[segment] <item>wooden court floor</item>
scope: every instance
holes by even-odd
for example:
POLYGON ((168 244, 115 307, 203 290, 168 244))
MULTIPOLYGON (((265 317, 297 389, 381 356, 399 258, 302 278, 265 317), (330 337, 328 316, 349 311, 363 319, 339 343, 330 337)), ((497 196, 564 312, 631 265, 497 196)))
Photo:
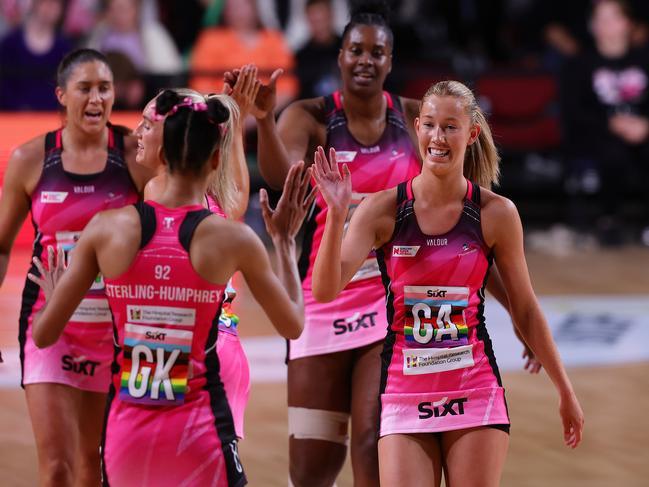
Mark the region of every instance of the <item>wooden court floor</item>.
MULTIPOLYGON (((649 486, 649 361, 622 365, 568 369, 586 417, 583 445, 573 452, 563 446, 557 399, 547 375, 531 376, 522 371, 503 374, 512 422, 511 442, 502 482, 505 487, 644 487, 649 486)), ((537 294, 647 294, 649 300, 649 249, 630 247, 615 251, 592 250, 561 258, 535 253, 528 254, 529 267, 537 294)), ((246 437, 241 444, 241 456, 252 486, 276 487, 287 486, 286 386, 282 383, 254 383, 246 416, 246 437)), ((0 389, 0 487, 36 486, 36 455, 23 394, 19 389, 0 389)), ((16 347, 18 300, 28 256, 23 252, 13 256, 7 281, 0 292, 0 348, 16 347)), ((270 335, 273 331, 266 318, 249 296, 242 283, 238 300, 242 337, 270 335)), ((338 481, 338 487, 352 487, 352 476, 347 463, 338 481)))

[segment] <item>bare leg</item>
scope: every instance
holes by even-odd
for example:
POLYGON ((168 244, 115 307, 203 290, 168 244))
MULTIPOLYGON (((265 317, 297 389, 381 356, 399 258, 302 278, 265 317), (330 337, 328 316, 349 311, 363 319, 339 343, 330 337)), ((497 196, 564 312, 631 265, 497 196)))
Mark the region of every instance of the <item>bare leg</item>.
POLYGON ((76 414, 80 391, 71 387, 59 384, 42 383, 25 385, 25 390, 28 408, 36 443, 39 466, 39 483, 41 487, 68 487, 73 485, 73 481, 75 466, 75 458, 79 442, 77 418, 76 414))
POLYGON ((353 471, 354 487, 379 487, 378 447, 379 395, 381 367, 380 355, 384 342, 378 342, 356 350, 352 380, 352 401, 351 414, 352 418, 351 451, 351 458, 353 471))
POLYGON ((504 431, 489 427, 481 427, 447 432, 442 433, 442 453, 445 463, 446 487, 499 487, 509 442, 509 435, 504 431))
POLYGON ((79 428, 80 429, 78 446, 75 484, 77 487, 96 486, 101 485, 101 475, 99 447, 102 433, 107 394, 85 391, 81 391, 81 395, 78 412, 79 428))
MULTIPOLYGON (((353 350, 309 357, 288 361, 288 407, 294 407, 350 413, 351 373, 353 350)), ((296 439, 292 435, 289 439, 289 474, 294 487, 331 487, 343 466, 347 449, 345 444, 315 439, 296 439)))
POLYGON ((435 487, 440 487, 442 475, 442 464, 441 449, 438 438, 433 434, 395 434, 382 437, 378 444, 380 468, 380 478, 382 486, 435 487))

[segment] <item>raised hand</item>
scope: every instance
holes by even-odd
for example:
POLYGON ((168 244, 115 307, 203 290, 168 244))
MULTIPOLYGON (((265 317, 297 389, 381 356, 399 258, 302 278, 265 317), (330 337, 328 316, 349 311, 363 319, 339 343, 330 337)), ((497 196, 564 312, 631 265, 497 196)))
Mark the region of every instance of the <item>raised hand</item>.
POLYGON ((27 276, 30 280, 40 286, 43 291, 46 301, 48 301, 52 294, 57 283, 67 268, 68 264, 65 252, 61 247, 57 247, 56 252, 56 260, 55 255, 54 247, 48 246, 47 252, 48 256, 48 267, 46 269, 41 261, 38 257, 33 257, 33 262, 39 272, 40 276, 30 273, 27 276))
POLYGON ((342 175, 337 162, 335 149, 331 147, 328 159, 323 148, 319 146, 314 155, 314 170, 313 174, 321 194, 327 204, 329 211, 335 211, 346 212, 351 201, 352 189, 351 175, 347 164, 342 164, 342 175))
POLYGON ((281 69, 277 69, 272 73, 268 85, 261 85, 256 97, 254 106, 251 111, 251 113, 255 118, 260 119, 264 118, 270 115, 274 117, 274 111, 276 107, 277 99, 276 86, 277 80, 284 71, 281 69))
POLYGON ((564 433, 564 443, 569 447, 574 449, 581 443, 584 421, 584 415, 579 403, 574 393, 572 393, 564 397, 561 398, 560 410, 560 414, 562 421, 564 433))
POLYGON ((524 350, 522 356, 525 361, 524 370, 526 370, 532 374, 538 374, 542 367, 542 365, 531 350, 526 346, 524 346, 524 350))
POLYGON ((258 71, 256 65, 244 65, 240 70, 236 70, 237 76, 228 71, 224 76, 225 82, 223 92, 229 95, 237 102, 240 112, 240 124, 242 124, 246 116, 252 113, 257 96, 261 86, 261 82, 257 79, 258 71))
POLYGON ((295 238, 300 228, 308 210, 314 201, 316 193, 316 187, 309 191, 309 184, 312 172, 311 168, 306 168, 304 162, 301 161, 290 167, 279 202, 274 210, 269 207, 268 195, 265 189, 260 189, 260 202, 263 217, 267 231, 272 238, 295 238))

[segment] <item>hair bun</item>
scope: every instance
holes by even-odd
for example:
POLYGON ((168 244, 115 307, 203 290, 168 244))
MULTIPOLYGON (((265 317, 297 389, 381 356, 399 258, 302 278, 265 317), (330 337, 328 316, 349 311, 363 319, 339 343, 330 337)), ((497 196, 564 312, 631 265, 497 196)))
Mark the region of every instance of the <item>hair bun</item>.
POLYGON ((350 17, 353 21, 355 17, 366 15, 377 15, 383 18, 387 25, 389 21, 390 13, 390 8, 386 1, 382 0, 352 0, 350 3, 350 17))
POLYGON ((219 99, 215 97, 206 100, 207 106, 207 110, 209 119, 215 123, 218 124, 222 123, 228 120, 230 116, 230 113, 227 107, 223 105, 219 99))
POLYGON ((164 89, 156 98, 156 106, 155 104, 156 113, 160 115, 165 115, 176 105, 182 101, 182 97, 175 91, 170 89, 164 89))

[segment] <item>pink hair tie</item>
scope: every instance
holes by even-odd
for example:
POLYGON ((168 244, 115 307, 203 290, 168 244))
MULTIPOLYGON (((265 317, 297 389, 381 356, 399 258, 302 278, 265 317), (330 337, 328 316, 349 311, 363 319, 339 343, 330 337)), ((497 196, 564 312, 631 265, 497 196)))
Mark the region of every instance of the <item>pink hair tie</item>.
POLYGON ((183 101, 175 105, 165 114, 160 114, 156 112, 154 115, 154 121, 158 121, 162 120, 168 116, 175 114, 181 107, 188 107, 192 110, 198 112, 203 111, 207 111, 208 107, 205 102, 193 102, 191 97, 185 97, 183 101))

